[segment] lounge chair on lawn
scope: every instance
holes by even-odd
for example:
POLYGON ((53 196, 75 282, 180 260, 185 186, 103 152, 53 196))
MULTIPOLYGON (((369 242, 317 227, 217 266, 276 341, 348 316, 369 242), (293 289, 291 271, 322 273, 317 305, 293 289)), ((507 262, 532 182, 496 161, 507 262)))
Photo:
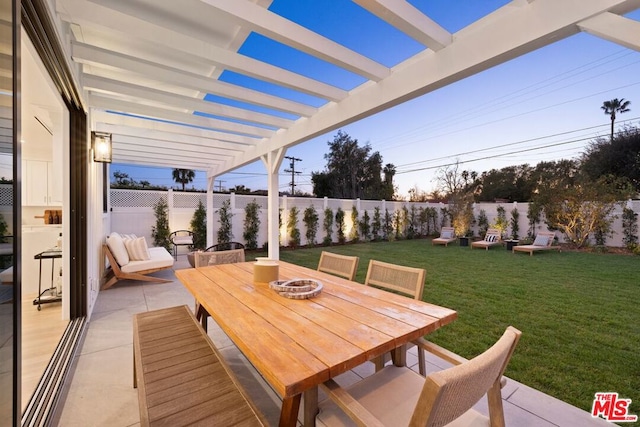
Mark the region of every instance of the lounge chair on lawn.
POLYGON ((472 242, 471 245, 472 250, 475 247, 488 249, 493 246, 500 245, 502 244, 500 231, 497 229, 492 229, 488 229, 484 239, 480 241, 472 242))
POLYGON ((440 244, 443 245, 448 246, 448 244, 457 240, 453 227, 442 227, 441 232, 439 237, 432 240, 432 245, 440 244))
POLYGON ((528 245, 514 246, 512 249, 513 254, 517 251, 524 252, 528 252, 532 257, 533 252, 540 251, 556 250, 559 251, 561 250, 560 246, 552 246, 555 236, 555 232, 540 232, 536 237, 532 245, 528 245))

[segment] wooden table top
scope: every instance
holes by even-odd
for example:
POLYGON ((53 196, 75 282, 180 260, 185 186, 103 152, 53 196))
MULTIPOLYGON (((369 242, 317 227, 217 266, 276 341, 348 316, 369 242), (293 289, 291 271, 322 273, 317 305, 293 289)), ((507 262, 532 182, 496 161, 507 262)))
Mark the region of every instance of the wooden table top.
POLYGON ((323 284, 322 292, 314 298, 303 300, 285 298, 269 288, 267 283, 253 283, 253 262, 211 266, 195 269, 176 270, 176 276, 204 307, 212 317, 262 375, 283 398, 289 398, 412 340, 425 335, 456 319, 457 313, 453 310, 409 298, 279 260, 279 279, 284 280, 296 278, 310 278, 318 280, 323 284))

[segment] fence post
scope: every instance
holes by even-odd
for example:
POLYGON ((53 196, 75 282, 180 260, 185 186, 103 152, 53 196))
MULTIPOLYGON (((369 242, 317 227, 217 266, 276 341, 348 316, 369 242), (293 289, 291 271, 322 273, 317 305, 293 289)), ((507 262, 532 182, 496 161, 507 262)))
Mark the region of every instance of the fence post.
POLYGON ((280 229, 279 231, 282 236, 282 246, 288 246, 289 242, 289 236, 287 231, 288 211, 288 199, 287 195, 283 195, 281 200, 282 204, 282 215, 281 213, 282 226, 284 229, 284 235, 280 229))
POLYGON ((207 248, 213 245, 213 230, 214 220, 213 193, 211 188, 212 186, 213 180, 210 180, 211 184, 207 189, 206 196, 206 228, 207 232, 206 241, 206 246, 207 248))

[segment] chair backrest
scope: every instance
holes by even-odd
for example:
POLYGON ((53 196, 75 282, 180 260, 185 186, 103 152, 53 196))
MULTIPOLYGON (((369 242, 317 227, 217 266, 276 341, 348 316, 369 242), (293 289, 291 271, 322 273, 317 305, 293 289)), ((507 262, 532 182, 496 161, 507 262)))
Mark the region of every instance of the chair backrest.
POLYGON ((493 228, 489 228, 485 236, 484 240, 488 242, 497 242, 501 240, 501 234, 500 230, 493 228))
POLYGON ((539 232, 536 237, 533 243, 532 244, 536 246, 543 246, 547 247, 552 245, 555 237, 555 233, 553 232, 539 232))
POLYGON ((321 271, 347 278, 349 280, 354 281, 357 270, 359 259, 359 257, 342 255, 324 251, 322 251, 317 269, 319 271, 321 271))
POLYGON ((219 243, 215 245, 213 245, 205 249, 205 252, 222 251, 232 250, 237 249, 245 249, 245 247, 242 243, 236 242, 225 242, 223 243, 219 243))
POLYGON ((189 230, 178 230, 170 233, 170 239, 173 244, 184 245, 190 244, 189 245, 193 244, 193 232, 189 230))
POLYGON ((194 263, 196 268, 203 267, 209 265, 226 264, 230 263, 245 262, 245 256, 244 249, 235 249, 235 250, 208 252, 194 252, 194 263))
POLYGON ((411 296, 419 301, 422 297, 426 272, 424 269, 396 265, 375 260, 371 260, 368 269, 365 284, 392 290, 411 296))
POLYGON ((445 370, 432 373, 427 377, 411 421, 411 425, 441 426, 447 424, 460 416, 473 407, 485 394, 489 393, 488 399, 491 425, 504 425, 504 418, 500 393, 502 376, 511 357, 521 335, 520 331, 512 327, 508 327, 501 338, 490 348, 480 355, 464 363, 445 370))
POLYGON ((448 239, 456 237, 455 236, 455 231, 454 227, 442 227, 440 233, 440 237, 448 239))

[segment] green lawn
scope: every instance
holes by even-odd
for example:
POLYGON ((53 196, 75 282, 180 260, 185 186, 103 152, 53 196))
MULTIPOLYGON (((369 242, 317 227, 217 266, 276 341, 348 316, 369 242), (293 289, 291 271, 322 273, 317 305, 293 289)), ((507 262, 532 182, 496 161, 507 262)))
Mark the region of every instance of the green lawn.
POLYGON ((501 247, 494 247, 488 251, 456 246, 432 246, 429 239, 404 241, 369 243, 321 248, 289 250, 282 249, 279 256, 283 260, 316 269, 322 249, 361 257, 356 281, 363 283, 370 258, 425 269, 427 273, 423 300, 458 310, 458 320, 429 336, 431 340, 466 357, 473 357, 494 343, 508 324, 521 330, 523 335, 505 375, 590 412, 595 391, 613 391, 633 400, 630 413, 640 414, 640 311, 637 305, 640 300, 640 256, 570 252, 536 253, 533 257, 523 253, 512 254, 501 247))

